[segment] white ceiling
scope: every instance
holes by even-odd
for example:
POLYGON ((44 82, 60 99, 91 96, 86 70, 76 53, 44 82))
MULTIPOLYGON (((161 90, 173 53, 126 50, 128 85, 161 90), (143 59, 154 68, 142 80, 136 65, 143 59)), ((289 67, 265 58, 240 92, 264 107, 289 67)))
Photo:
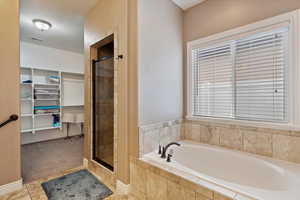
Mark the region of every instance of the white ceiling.
POLYGON ((183 9, 186 10, 189 8, 190 8, 205 1, 206 0, 173 0, 173 2, 183 9))
POLYGON ((21 34, 21 40, 37 44, 70 51, 81 53, 83 53, 84 38, 84 17, 87 12, 97 4, 98 0, 21 0, 20 16, 21 34), (33 19, 42 19, 47 21, 51 23, 52 27, 50 30, 42 32, 35 27, 32 22, 33 19), (32 38, 37 38, 43 40, 42 42, 38 41, 32 40, 32 38))

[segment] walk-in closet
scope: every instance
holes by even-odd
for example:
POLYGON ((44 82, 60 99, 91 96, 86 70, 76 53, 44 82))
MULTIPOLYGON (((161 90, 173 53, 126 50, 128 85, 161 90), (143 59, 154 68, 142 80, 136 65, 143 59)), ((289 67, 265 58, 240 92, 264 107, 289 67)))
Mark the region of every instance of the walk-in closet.
POLYGON ((25 183, 31 182, 60 172, 66 170, 78 167, 83 165, 84 116, 84 16, 86 12, 92 8, 93 4, 87 5, 83 1, 74 3, 70 6, 71 1, 48 1, 22 0, 20 3, 20 74, 20 101, 21 117, 20 115, 21 127, 20 131, 21 137, 21 148, 22 176, 25 183), (72 12, 75 10, 79 12, 72 12))

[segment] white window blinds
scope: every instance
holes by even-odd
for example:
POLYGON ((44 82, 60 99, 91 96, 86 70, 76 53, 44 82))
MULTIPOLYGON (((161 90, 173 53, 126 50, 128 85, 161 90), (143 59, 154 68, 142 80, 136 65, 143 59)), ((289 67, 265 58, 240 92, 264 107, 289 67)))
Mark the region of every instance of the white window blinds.
POLYGON ((287 89, 286 80, 288 53, 287 45, 288 37, 288 28, 283 28, 271 32, 254 35, 224 44, 217 45, 207 48, 193 48, 191 52, 192 82, 192 95, 193 115, 198 116, 202 116, 224 118, 231 118, 245 120, 283 122, 287 120, 287 89))
POLYGON ((216 117, 232 117, 232 108, 233 100, 232 91, 233 69, 232 67, 233 63, 231 46, 229 43, 224 45, 220 45, 212 48, 202 49, 196 49, 192 50, 192 59, 194 83, 194 93, 193 97, 194 105, 194 112, 196 115, 216 117))
POLYGON ((287 60, 286 57, 286 51, 287 29, 271 33, 239 40, 236 45, 235 67, 236 103, 236 117, 242 119, 246 119, 272 121, 286 121, 286 110, 285 73, 287 60))

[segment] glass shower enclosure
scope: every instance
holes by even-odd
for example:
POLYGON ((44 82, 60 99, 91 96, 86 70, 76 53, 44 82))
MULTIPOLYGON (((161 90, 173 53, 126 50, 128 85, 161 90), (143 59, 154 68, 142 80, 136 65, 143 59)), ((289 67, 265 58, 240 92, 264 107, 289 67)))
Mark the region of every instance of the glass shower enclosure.
POLYGON ((93 160, 97 162, 103 166, 113 171, 114 167, 114 44, 113 39, 111 41, 101 46, 97 49, 98 56, 98 60, 93 60, 92 67, 93 85, 92 83, 93 91, 93 160))

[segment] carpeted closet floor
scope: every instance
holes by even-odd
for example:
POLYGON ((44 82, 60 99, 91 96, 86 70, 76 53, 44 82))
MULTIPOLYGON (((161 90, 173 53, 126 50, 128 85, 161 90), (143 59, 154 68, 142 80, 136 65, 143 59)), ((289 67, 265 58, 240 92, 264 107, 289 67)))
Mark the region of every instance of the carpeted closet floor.
POLYGON ((24 182, 27 183, 35 180, 53 175, 65 170, 77 167, 82 165, 83 159, 83 138, 75 137, 69 139, 62 139, 43 142, 25 145, 23 145, 21 149, 22 167, 22 177, 24 182))

